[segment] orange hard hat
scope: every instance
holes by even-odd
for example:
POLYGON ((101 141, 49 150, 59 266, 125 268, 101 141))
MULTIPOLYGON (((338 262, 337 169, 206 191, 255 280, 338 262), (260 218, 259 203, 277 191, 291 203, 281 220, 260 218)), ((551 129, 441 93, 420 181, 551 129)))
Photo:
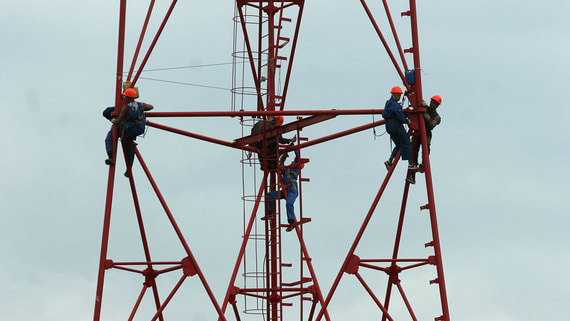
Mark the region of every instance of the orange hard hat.
POLYGON ((137 93, 135 89, 133 88, 128 88, 121 94, 124 96, 132 98, 137 98, 137 93))
POLYGON ((275 123, 277 126, 281 126, 282 125, 284 121, 284 117, 280 115, 276 115, 278 116, 275 116, 275 123))
POLYGON ((441 105, 442 99, 440 95, 433 95, 435 96, 431 97, 431 99, 436 101, 439 105, 440 103, 441 105))
POLYGON ((396 86, 392 88, 390 92, 390 93, 394 93, 403 94, 403 93, 402 89, 398 86, 396 86))

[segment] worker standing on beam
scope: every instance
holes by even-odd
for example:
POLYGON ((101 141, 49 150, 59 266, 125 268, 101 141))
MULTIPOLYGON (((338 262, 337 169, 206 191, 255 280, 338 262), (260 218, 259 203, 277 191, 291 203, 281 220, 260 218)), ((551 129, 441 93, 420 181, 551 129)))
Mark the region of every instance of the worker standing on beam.
MULTIPOLYGON (((442 99, 440 95, 435 95, 431 98, 429 106, 424 100, 422 107, 426 107, 427 109, 423 114, 425 125, 426 134, 428 150, 428 155, 430 152, 430 148, 432 136, 432 131, 437 125, 441 123, 441 116, 437 113, 437 109, 440 105, 442 103, 442 99)), ((418 162, 418 158, 419 150, 421 145, 420 136, 415 135, 412 140, 412 146, 415 164, 418 162)), ((412 172, 406 180, 411 184, 415 184, 415 172, 412 172)), ((422 164, 418 165, 421 169, 423 166, 423 154, 422 156, 422 164)))
POLYGON ((293 162, 289 166, 284 166, 285 161, 289 154, 284 154, 280 157, 281 173, 281 179, 280 181, 284 187, 278 191, 271 191, 267 193, 268 207, 268 217, 262 217, 262 220, 271 219, 275 218, 275 199, 286 199, 286 208, 288 223, 289 225, 286 229, 287 233, 293 230, 295 221, 294 210, 294 203, 299 193, 297 181, 300 169, 304 168, 304 164, 300 162, 299 154, 299 150, 294 150, 296 156, 293 162))
MULTIPOLYGON (((122 94, 126 102, 126 103, 120 110, 118 117, 109 117, 112 123, 119 126, 119 135, 121 138, 121 142, 126 149, 128 169, 125 172, 125 176, 129 177, 129 169, 132 165, 134 161, 134 149, 136 137, 144 133, 146 122, 146 117, 144 112, 151 110, 155 107, 149 104, 141 102, 136 102, 135 99, 138 98, 138 92, 133 88, 127 88, 122 94)), ((108 165, 114 165, 113 159, 112 140, 112 131, 110 131, 105 141, 108 158, 105 162, 108 165)))
POLYGON ((401 158, 404 160, 408 160, 408 169, 414 170, 418 169, 418 165, 412 161, 412 154, 411 143, 407 133, 403 125, 406 124, 411 124, 411 120, 409 120, 403 112, 402 107, 399 101, 403 93, 402 89, 397 86, 390 89, 391 97, 386 103, 382 115, 386 122, 386 129, 395 145, 390 157, 385 163, 385 165, 389 171, 398 151, 401 150, 401 158))

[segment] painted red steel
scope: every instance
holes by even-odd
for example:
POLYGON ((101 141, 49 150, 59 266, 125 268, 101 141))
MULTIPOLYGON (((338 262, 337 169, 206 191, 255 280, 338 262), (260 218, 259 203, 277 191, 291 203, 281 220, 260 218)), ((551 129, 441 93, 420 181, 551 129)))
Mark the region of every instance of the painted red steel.
MULTIPOLYGON (((94 321, 100 320, 101 307, 103 296, 103 288, 107 257, 108 244, 113 193, 115 171, 115 167, 111 166, 109 170, 105 206, 100 256, 96 294, 95 300, 94 321)), ((118 112, 122 101, 122 77, 123 67, 124 45, 126 6, 126 0, 121 0, 120 5, 119 20, 117 64, 116 75, 115 102, 115 111, 118 112)), ((115 125, 113 131, 113 150, 117 151, 118 129, 115 125)), ((113 161, 116 161, 116 151, 113 154, 113 161)))
POLYGON ((156 0, 151 0, 149 4, 149 9, 148 7, 147 13, 144 24, 143 24, 140 36, 137 45, 127 77, 127 81, 130 81, 134 70, 137 59, 141 49, 144 38, 153 9, 155 1, 156 0))
MULTIPOLYGON (((173 0, 155 36, 153 39, 147 52, 141 63, 139 68, 132 81, 132 87, 136 83, 148 60, 167 22, 178 0, 173 0)), ((150 11, 149 14, 150 17, 150 11)), ((134 60, 133 63, 134 65, 134 60)))
MULTIPOLYGON (((164 320, 163 312, 188 277, 198 277, 219 321, 226 321, 226 308, 231 305, 232 316, 238 321, 242 320, 238 296, 254 297, 265 301, 264 318, 269 321, 284 320, 283 300, 300 297, 300 321, 336 320, 329 313, 328 308, 344 275, 354 276, 379 310, 382 320, 394 320, 391 308, 392 298, 396 293, 400 296, 411 319, 415 321, 426 317, 418 316, 402 282, 401 272, 422 267, 435 266, 437 277, 429 283, 438 285, 442 314, 435 320, 450 321, 445 284, 432 178, 425 127, 421 113, 426 110, 420 106, 422 101, 422 86, 416 4, 415 0, 409 0, 410 9, 401 15, 410 17, 412 48, 403 50, 386 0, 383 4, 401 62, 400 66, 365 0, 359 0, 408 93, 412 109, 408 110, 413 126, 408 134, 418 138, 421 143, 428 203, 421 208, 429 211, 432 240, 425 245, 435 252, 426 258, 400 258, 400 252, 410 184, 405 184, 396 231, 393 250, 390 257, 361 259, 356 253, 360 242, 398 164, 399 153, 385 177, 327 294, 323 295, 303 234, 303 226, 312 220, 303 216, 303 204, 302 183, 310 180, 299 174, 298 214, 294 226, 300 249, 299 254, 300 269, 299 280, 287 283, 282 280, 281 228, 285 226, 274 219, 265 221, 265 285, 261 287, 237 287, 236 282, 257 215, 258 211, 267 216, 267 202, 262 202, 267 192, 277 190, 282 185, 276 171, 265 171, 257 192, 251 213, 246 224, 242 241, 223 301, 218 303, 184 236, 139 151, 135 146, 135 154, 186 254, 185 258, 169 261, 153 261, 134 178, 129 168, 129 182, 144 254, 144 262, 115 262, 107 257, 115 172, 115 166, 109 166, 94 316, 94 321, 101 320, 101 314, 105 274, 107 270, 115 269, 141 275, 145 280, 127 320, 133 320, 148 289, 151 288, 156 311, 151 320, 164 320), (376 293, 360 272, 361 268, 386 274, 388 278, 385 292, 376 293), (159 297, 156 277, 171 272, 181 273, 180 279, 163 300, 159 297), (403 53, 413 54, 415 84, 408 84, 403 72, 409 69, 403 53), (306 319, 303 301, 310 301, 310 308, 306 319), (306 267, 309 275, 303 275, 306 267), (379 297, 384 293, 383 302, 379 297)), ((257 96, 257 105, 253 111, 149 112, 147 117, 235 117, 242 120, 246 117, 261 118, 274 115, 309 116, 273 129, 268 129, 259 134, 237 138, 232 141, 219 139, 148 121, 147 125, 169 132, 231 148, 263 153, 267 161, 267 152, 247 145, 253 142, 293 131, 297 132, 298 142, 293 146, 280 146, 278 153, 299 150, 385 124, 383 119, 339 131, 312 140, 299 136, 303 128, 319 124, 339 116, 380 114, 383 109, 336 109, 284 110, 305 0, 236 0, 237 11, 257 96), (250 37, 244 10, 248 6, 258 11, 258 28, 256 37, 250 37), (283 34, 282 23, 293 21, 283 14, 287 8, 297 8, 292 37, 283 34), (276 88, 276 72, 278 68, 285 70, 284 86, 280 94, 276 88), (263 68, 267 69, 266 88, 262 88, 261 73, 263 68), (264 56, 268 64, 264 68, 262 60, 264 56), (252 40, 257 40, 257 49, 253 45, 252 40)), ((122 96, 126 9, 126 0, 120 0, 117 71, 115 98, 115 112, 124 104, 122 96)), ((176 4, 173 0, 131 83, 134 87, 176 4)), ((126 80, 131 78, 155 2, 151 0, 126 80)), ((113 160, 117 160, 118 132, 116 126, 113 130, 113 160)), ((309 162, 307 158, 301 158, 301 162, 309 162)))

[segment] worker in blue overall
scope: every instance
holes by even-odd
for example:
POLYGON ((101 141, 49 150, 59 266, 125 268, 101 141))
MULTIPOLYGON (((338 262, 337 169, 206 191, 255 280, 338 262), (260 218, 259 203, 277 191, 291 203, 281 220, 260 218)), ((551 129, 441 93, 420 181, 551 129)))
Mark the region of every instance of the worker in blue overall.
POLYGON ((390 157, 384 164, 389 171, 398 151, 401 150, 401 158, 404 160, 408 160, 408 169, 414 170, 419 169, 417 165, 412 159, 412 154, 411 143, 407 133, 403 125, 406 124, 411 124, 411 120, 408 119, 403 112, 402 107, 399 101, 403 93, 402 89, 397 86, 390 91, 391 95, 390 99, 386 102, 385 107, 382 113, 382 117, 386 120, 386 129, 395 145, 390 157))
POLYGON ((286 229, 287 232, 293 231, 295 222, 294 217, 294 203, 299 194, 297 181, 300 169, 304 168, 304 164, 300 163, 299 150, 294 150, 296 156, 293 162, 289 166, 284 166, 284 162, 289 155, 285 154, 280 157, 281 171, 281 183, 283 184, 284 188, 277 191, 271 191, 267 193, 268 207, 268 217, 263 217, 262 220, 268 219, 270 220, 274 218, 275 214, 275 199, 286 199, 286 207, 287 217, 289 225, 286 229))
MULTIPOLYGON (((422 107, 426 107, 426 112, 423 113, 423 117, 425 122, 426 138, 427 138, 428 154, 430 153, 430 149, 432 136, 432 131, 437 125, 441 123, 441 116, 437 113, 437 109, 440 105, 442 103, 442 99, 440 95, 435 95, 431 98, 429 106, 424 100, 422 107)), ((414 152, 414 160, 417 164, 419 151, 421 145, 420 136, 415 135, 412 140, 412 148, 414 152)), ((412 172, 406 180, 407 181, 412 184, 415 184, 415 172, 412 172)), ((422 156, 422 164, 419 165, 419 169, 423 167, 423 154, 422 156)))
MULTIPOLYGON (((109 112, 109 107, 103 113, 106 118, 110 119, 113 125, 119 125, 119 134, 122 143, 126 149, 128 167, 130 168, 134 161, 134 149, 136 137, 144 133, 146 122, 146 117, 144 112, 151 110, 155 107, 149 104, 135 101, 138 96, 136 90, 132 88, 128 88, 123 93, 126 103, 120 110, 118 117, 113 117, 112 112, 109 112)), ((104 161, 108 165, 114 165, 112 158, 112 130, 107 135, 105 142, 108 158, 104 161)), ((128 178, 129 174, 128 168, 124 175, 128 178)))

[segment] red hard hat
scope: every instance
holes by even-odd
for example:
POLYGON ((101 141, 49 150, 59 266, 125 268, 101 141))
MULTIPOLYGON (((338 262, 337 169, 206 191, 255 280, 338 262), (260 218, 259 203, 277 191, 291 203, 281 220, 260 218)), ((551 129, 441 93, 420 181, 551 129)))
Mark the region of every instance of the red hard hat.
POLYGON ((437 104, 441 104, 442 100, 441 96, 437 95, 433 95, 435 96, 431 97, 431 99, 436 101, 437 102, 439 103, 437 104))
POLYGON ((124 96, 132 98, 137 98, 137 93, 135 89, 133 88, 128 88, 121 94, 124 96))
POLYGON ((390 93, 394 93, 403 94, 403 92, 401 88, 397 86, 396 86, 392 88, 390 92, 390 93))
POLYGON ((284 121, 284 117, 280 115, 276 115, 278 116, 275 116, 275 123, 277 126, 281 126, 282 125, 284 121))

